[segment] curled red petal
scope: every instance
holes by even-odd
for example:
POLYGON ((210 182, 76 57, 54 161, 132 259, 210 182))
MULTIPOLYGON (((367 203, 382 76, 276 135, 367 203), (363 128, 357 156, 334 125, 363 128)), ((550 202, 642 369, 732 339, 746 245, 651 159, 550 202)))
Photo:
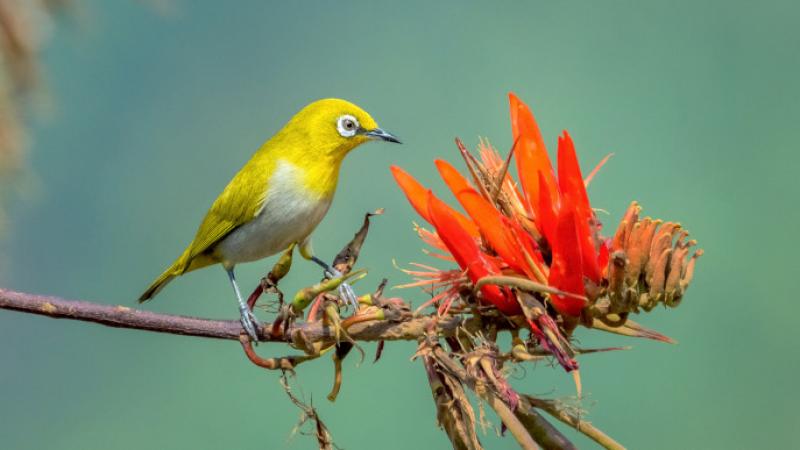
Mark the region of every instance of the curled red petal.
POLYGON ((512 93, 509 94, 512 129, 512 137, 517 144, 515 154, 520 182, 530 209, 540 196, 539 191, 543 189, 547 189, 552 202, 557 205, 559 201, 558 188, 552 166, 540 131, 534 117, 528 107, 512 93), (540 171, 543 175, 542 179, 536 174, 540 171))
MULTIPOLYGON (((433 224, 429 214, 428 195, 429 190, 422 185, 408 173, 401 168, 393 165, 390 169, 398 185, 404 193, 414 209, 419 215, 429 223, 433 224)), ((478 227, 462 214, 446 205, 445 206, 450 209, 455 218, 466 231, 473 237, 479 237, 478 227)))
POLYGON ((563 131, 563 135, 558 138, 558 150, 557 154, 558 168, 558 182, 563 201, 569 201, 573 206, 578 214, 586 217, 590 211, 589 199, 585 188, 581 171, 575 150, 573 141, 567 131, 563 131))
MULTIPOLYGON (((550 285, 563 291, 579 295, 584 295, 581 249, 577 233, 575 210, 568 208, 562 208, 559 214, 556 232, 556 238, 551 242, 552 254, 552 262, 548 281, 550 285)), ((586 304, 585 300, 566 296, 551 295, 553 305, 560 313, 575 316, 579 315, 586 304)))
POLYGON ((468 214, 478 226, 482 235, 505 263, 520 274, 529 274, 530 270, 527 266, 525 257, 515 239, 512 231, 503 220, 504 216, 488 201, 472 188, 468 188, 458 192, 457 198, 468 214))
MULTIPOLYGON (((448 206, 429 192, 428 199, 429 215, 438 234, 461 268, 466 271, 473 283, 488 275, 495 275, 500 273, 500 268, 488 257, 482 253, 474 238, 462 226, 448 206)), ((486 285, 481 288, 482 298, 499 309, 502 313, 511 314, 517 314, 521 311, 519 305, 514 298, 512 293, 507 289, 492 285, 486 285)))
POLYGON ((558 140, 558 179, 563 209, 567 203, 575 212, 578 237, 581 246, 583 274, 596 283, 601 281, 601 273, 597 258, 597 250, 595 246, 594 237, 590 225, 593 220, 594 214, 590 206, 583 179, 572 139, 565 130, 558 140))
MULTIPOLYGON (((513 230, 513 236, 517 245, 521 247, 522 251, 530 257, 532 264, 536 266, 535 269, 542 273, 546 273, 546 270, 544 261, 538 246, 532 236, 523 228, 521 224, 508 218, 508 217, 503 216, 503 220, 506 226, 507 227, 513 230)), ((536 278, 535 276, 531 276, 531 278, 536 278)), ((530 269, 535 270, 532 266, 530 269)))
MULTIPOLYGON (((454 216, 451 208, 428 191, 428 195, 429 215, 436 230, 440 238, 462 269, 470 270, 476 261, 483 261, 482 254, 474 238, 465 230, 454 216)), ((480 271, 489 272, 484 266, 480 265, 475 267, 474 271, 480 271)), ((478 276, 483 276, 485 273, 478 273, 478 276)))
POLYGON ((434 162, 442 178, 456 197, 460 191, 467 189, 472 189, 472 187, 465 177, 448 162, 437 158, 434 162))
POLYGON ((398 185, 404 193, 412 206, 419 215, 428 222, 431 223, 428 212, 428 189, 423 186, 408 173, 398 166, 392 165, 390 169, 398 185))

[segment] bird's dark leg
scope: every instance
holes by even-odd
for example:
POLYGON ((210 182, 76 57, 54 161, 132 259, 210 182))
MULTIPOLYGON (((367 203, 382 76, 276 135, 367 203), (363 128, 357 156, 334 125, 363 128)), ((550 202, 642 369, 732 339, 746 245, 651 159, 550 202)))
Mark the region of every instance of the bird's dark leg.
POLYGON ((242 297, 241 293, 235 278, 233 268, 229 269, 226 269, 227 274, 235 292, 239 304, 240 316, 240 321, 245 330, 253 342, 258 342, 258 335, 256 330, 261 328, 261 325, 242 297))
POLYGON ((341 273, 332 267, 327 263, 315 256, 311 256, 310 260, 321 266, 325 270, 327 275, 331 276, 333 278, 341 276, 341 273))
MULTIPOLYGON (((349 283, 344 282, 339 285, 339 294, 346 303, 352 306, 356 311, 358 308, 358 299, 353 289, 349 283)), ((312 255, 310 260, 322 267, 330 278, 340 278, 344 275, 339 271, 317 257, 312 255)))

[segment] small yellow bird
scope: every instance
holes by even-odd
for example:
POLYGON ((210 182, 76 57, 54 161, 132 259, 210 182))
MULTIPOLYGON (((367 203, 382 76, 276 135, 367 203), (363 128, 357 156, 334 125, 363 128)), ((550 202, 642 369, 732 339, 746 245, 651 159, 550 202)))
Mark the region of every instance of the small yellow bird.
MULTIPOLYGON (((337 271, 313 255, 310 235, 329 209, 337 184, 340 167, 345 156, 357 146, 372 140, 401 143, 396 137, 380 128, 369 114, 354 104, 340 99, 324 99, 313 102, 301 110, 275 135, 264 144, 232 179, 208 211, 192 242, 172 265, 162 273, 140 297, 139 302, 150 300, 171 280, 188 272, 218 263, 226 270, 239 304, 242 325, 251 338, 257 340, 256 328, 260 325, 243 300, 233 270, 236 264, 258 260, 278 253, 295 244, 299 245, 301 255, 323 267, 330 276, 342 276, 337 271)), ((347 285, 341 292, 347 301, 357 301, 347 285)))

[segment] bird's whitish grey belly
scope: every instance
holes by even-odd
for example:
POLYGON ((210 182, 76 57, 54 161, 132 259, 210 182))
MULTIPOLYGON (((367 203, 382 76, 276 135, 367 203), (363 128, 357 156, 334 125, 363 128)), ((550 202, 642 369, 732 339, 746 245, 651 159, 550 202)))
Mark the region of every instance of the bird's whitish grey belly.
POLYGON ((310 235, 322 219, 330 206, 330 200, 314 198, 290 188, 279 194, 271 192, 259 214, 251 221, 233 231, 218 244, 214 251, 226 262, 233 264, 258 260, 281 252, 293 243, 300 242, 310 235))

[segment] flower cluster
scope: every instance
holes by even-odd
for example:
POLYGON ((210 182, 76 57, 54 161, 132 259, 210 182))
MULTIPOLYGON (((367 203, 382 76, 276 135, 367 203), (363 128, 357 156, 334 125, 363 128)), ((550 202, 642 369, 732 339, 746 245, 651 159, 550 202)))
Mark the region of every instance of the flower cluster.
POLYGON ((558 138, 556 168, 552 164, 538 126, 529 108, 514 95, 509 94, 513 143, 509 158, 503 158, 489 145, 482 140, 477 157, 457 141, 468 170, 469 179, 444 160, 435 160, 438 171, 465 213, 448 205, 399 167, 391 167, 394 177, 416 211, 434 230, 416 227, 420 237, 436 250, 433 255, 457 263, 459 270, 442 270, 420 265, 408 272, 418 280, 405 286, 422 286, 431 292, 433 298, 422 307, 438 303, 440 314, 447 314, 457 301, 459 308, 495 309, 508 316, 525 316, 528 327, 541 345, 555 355, 567 370, 577 368, 564 333, 568 335, 580 322, 590 327, 597 321, 618 326, 624 323, 629 312, 637 312, 640 305, 649 310, 655 301, 680 298, 689 281, 698 251, 687 264, 685 258, 694 241, 685 241, 686 235, 676 223, 666 227, 648 218, 638 225, 638 205, 633 216, 630 211, 614 239, 602 238, 601 226, 589 201, 586 187, 605 159, 585 179, 582 175, 572 139, 566 131, 558 138), (508 172, 513 156, 518 172, 518 183, 508 172), (634 261, 628 259, 625 246, 629 243, 636 250, 634 261), (648 253, 655 253, 648 265, 648 253), (663 293, 668 283, 672 291, 663 293))

